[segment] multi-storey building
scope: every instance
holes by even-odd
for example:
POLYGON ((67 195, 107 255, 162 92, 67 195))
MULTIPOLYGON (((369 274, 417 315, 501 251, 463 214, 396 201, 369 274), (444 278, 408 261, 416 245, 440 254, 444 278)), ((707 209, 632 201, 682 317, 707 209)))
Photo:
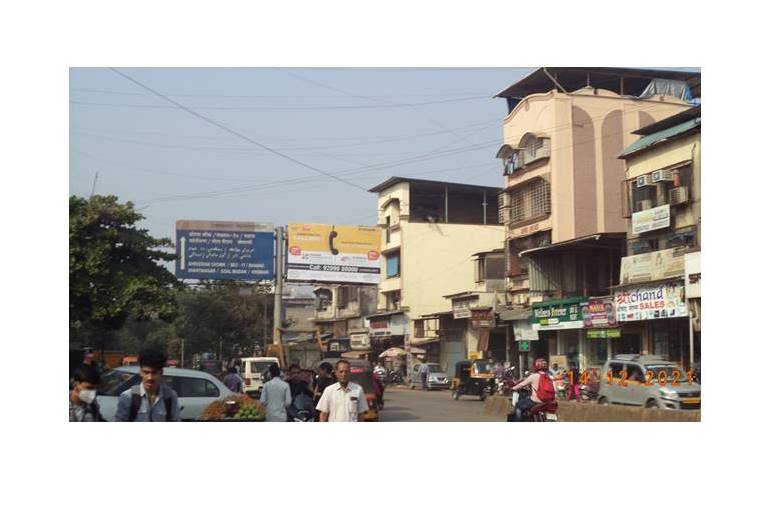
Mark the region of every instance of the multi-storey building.
POLYGON ((430 359, 437 360, 441 354, 440 340, 435 336, 414 338, 419 320, 419 335, 424 333, 423 316, 437 312, 450 312, 452 307, 451 301, 444 296, 460 291, 472 289, 475 283, 475 274, 472 263, 474 253, 503 247, 503 227, 499 222, 497 198, 503 188, 394 177, 369 190, 378 194, 378 224, 382 231, 382 280, 379 286, 378 313, 369 316, 373 350, 383 350, 391 346, 401 346, 408 349, 411 345, 425 351, 430 359))
POLYGON ((700 311, 701 305, 699 264, 701 231, 701 107, 696 107, 635 131, 640 137, 620 154, 626 165, 624 210, 632 225, 627 234, 626 257, 622 258, 620 281, 614 292, 616 311, 625 338, 632 338, 632 347, 639 352, 654 354, 680 363, 687 368, 700 361, 700 311))
POLYGON ((529 350, 524 356, 561 356, 582 367, 604 361, 611 343, 605 340, 595 344, 588 340, 581 313, 590 297, 611 296, 611 286, 618 281, 619 262, 624 252, 627 221, 622 209, 622 188, 625 178, 623 162, 617 157, 634 139, 631 132, 689 109, 700 90, 700 74, 687 72, 604 68, 541 68, 496 95, 508 101, 508 113, 503 122, 504 143, 496 156, 504 161, 505 190, 500 196, 500 209, 505 227, 505 239, 508 310, 499 316, 513 325, 518 350, 529 350))

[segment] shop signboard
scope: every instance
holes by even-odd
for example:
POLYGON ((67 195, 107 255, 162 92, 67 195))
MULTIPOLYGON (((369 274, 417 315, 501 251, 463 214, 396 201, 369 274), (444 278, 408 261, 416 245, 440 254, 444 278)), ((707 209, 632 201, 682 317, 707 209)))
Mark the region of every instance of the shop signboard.
POLYGON ((685 255, 678 253, 677 249, 672 248, 625 257, 621 261, 621 284, 639 283, 660 280, 684 275, 685 269, 685 255))
POLYGON ((471 310, 471 318, 472 328, 476 329, 485 328, 495 328, 495 317, 494 313, 492 309, 485 310, 471 310))
POLYGON ((670 226, 670 204, 660 206, 637 212, 632 214, 632 233, 636 235, 650 231, 666 228, 670 226))
POLYGON ((454 319, 466 319, 471 318, 472 314, 471 308, 478 306, 478 297, 468 297, 470 298, 453 299, 452 302, 453 315, 454 319))
POLYGON ((289 223, 287 229, 288 238, 287 279, 295 281, 315 281, 326 282, 376 284, 380 283, 381 267, 381 231, 375 227, 293 223, 289 223))
POLYGON ((539 330, 578 329, 583 328, 581 303, 587 299, 583 297, 575 297, 552 301, 541 302, 532 304, 532 325, 534 329, 539 330))
POLYGON ((686 317, 688 313, 685 298, 684 282, 671 282, 652 285, 630 287, 615 291, 614 297, 618 322, 646 320, 663 318, 686 317))
POLYGON ((370 339, 369 334, 365 333, 358 333, 356 334, 350 334, 350 345, 353 350, 369 349, 370 345, 370 339))
POLYGON ((616 318, 614 306, 612 297, 601 297, 599 298, 592 298, 581 304, 582 319, 585 328, 593 328, 614 327, 618 325, 616 318))
POLYGON ((611 329, 591 329, 587 330, 587 339, 596 339, 621 338, 621 329, 615 328, 611 329))
POLYGON ((403 315, 384 316, 380 317, 370 318, 370 335, 377 337, 386 337, 396 335, 405 335, 407 331, 407 324, 403 315))
POLYGON ((175 265, 175 276, 180 279, 198 279, 255 281, 270 280, 274 278, 274 226, 270 223, 262 223, 230 221, 178 220, 176 224, 176 245, 177 257, 175 265))
POLYGON ((538 331, 533 328, 529 320, 520 320, 516 321, 512 321, 514 340, 523 342, 532 341, 538 341, 539 339, 538 331))

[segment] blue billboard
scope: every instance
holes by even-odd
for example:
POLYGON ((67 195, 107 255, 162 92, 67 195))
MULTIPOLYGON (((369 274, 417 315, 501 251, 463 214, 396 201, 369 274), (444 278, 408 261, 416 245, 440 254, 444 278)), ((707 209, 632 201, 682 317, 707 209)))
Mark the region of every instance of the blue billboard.
POLYGON ((274 229, 273 224, 246 222, 210 221, 180 220, 176 223, 176 248, 177 258, 175 268, 176 278, 183 279, 238 280, 252 281, 272 280, 274 276, 274 229))

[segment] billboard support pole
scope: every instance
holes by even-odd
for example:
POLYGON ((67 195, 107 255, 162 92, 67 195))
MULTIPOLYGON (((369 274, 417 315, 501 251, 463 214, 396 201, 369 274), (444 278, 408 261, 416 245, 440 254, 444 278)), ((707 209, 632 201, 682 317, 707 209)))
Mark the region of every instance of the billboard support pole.
POLYGON ((273 344, 277 345, 281 345, 282 311, 283 271, 283 258, 284 230, 282 226, 278 226, 275 230, 276 242, 275 251, 276 257, 274 299, 273 322, 273 335, 274 339, 273 344))

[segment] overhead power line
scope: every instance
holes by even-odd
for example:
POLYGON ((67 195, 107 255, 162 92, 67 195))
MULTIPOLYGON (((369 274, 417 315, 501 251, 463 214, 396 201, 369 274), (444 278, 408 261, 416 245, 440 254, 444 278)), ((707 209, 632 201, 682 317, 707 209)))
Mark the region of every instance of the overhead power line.
POLYGON ((208 123, 240 138, 256 146, 273 153, 291 162, 299 165, 324 176, 330 178, 347 185, 357 188, 367 193, 367 189, 361 186, 308 164, 258 142, 245 135, 234 130, 168 97, 119 70, 115 68, 109 68, 115 73, 172 104, 178 108, 208 123))
MULTIPOLYGON (((324 106, 187 106, 191 109, 223 111, 227 110, 246 111, 284 111, 297 110, 301 111, 314 110, 332 110, 355 109, 381 109, 403 107, 433 105, 451 103, 483 99, 488 101, 489 97, 464 97, 460 98, 412 103, 395 103, 371 105, 346 105, 324 106)), ((174 109, 164 105, 119 103, 86 101, 80 100, 70 100, 71 104, 81 105, 111 107, 139 108, 154 109, 174 109)))

